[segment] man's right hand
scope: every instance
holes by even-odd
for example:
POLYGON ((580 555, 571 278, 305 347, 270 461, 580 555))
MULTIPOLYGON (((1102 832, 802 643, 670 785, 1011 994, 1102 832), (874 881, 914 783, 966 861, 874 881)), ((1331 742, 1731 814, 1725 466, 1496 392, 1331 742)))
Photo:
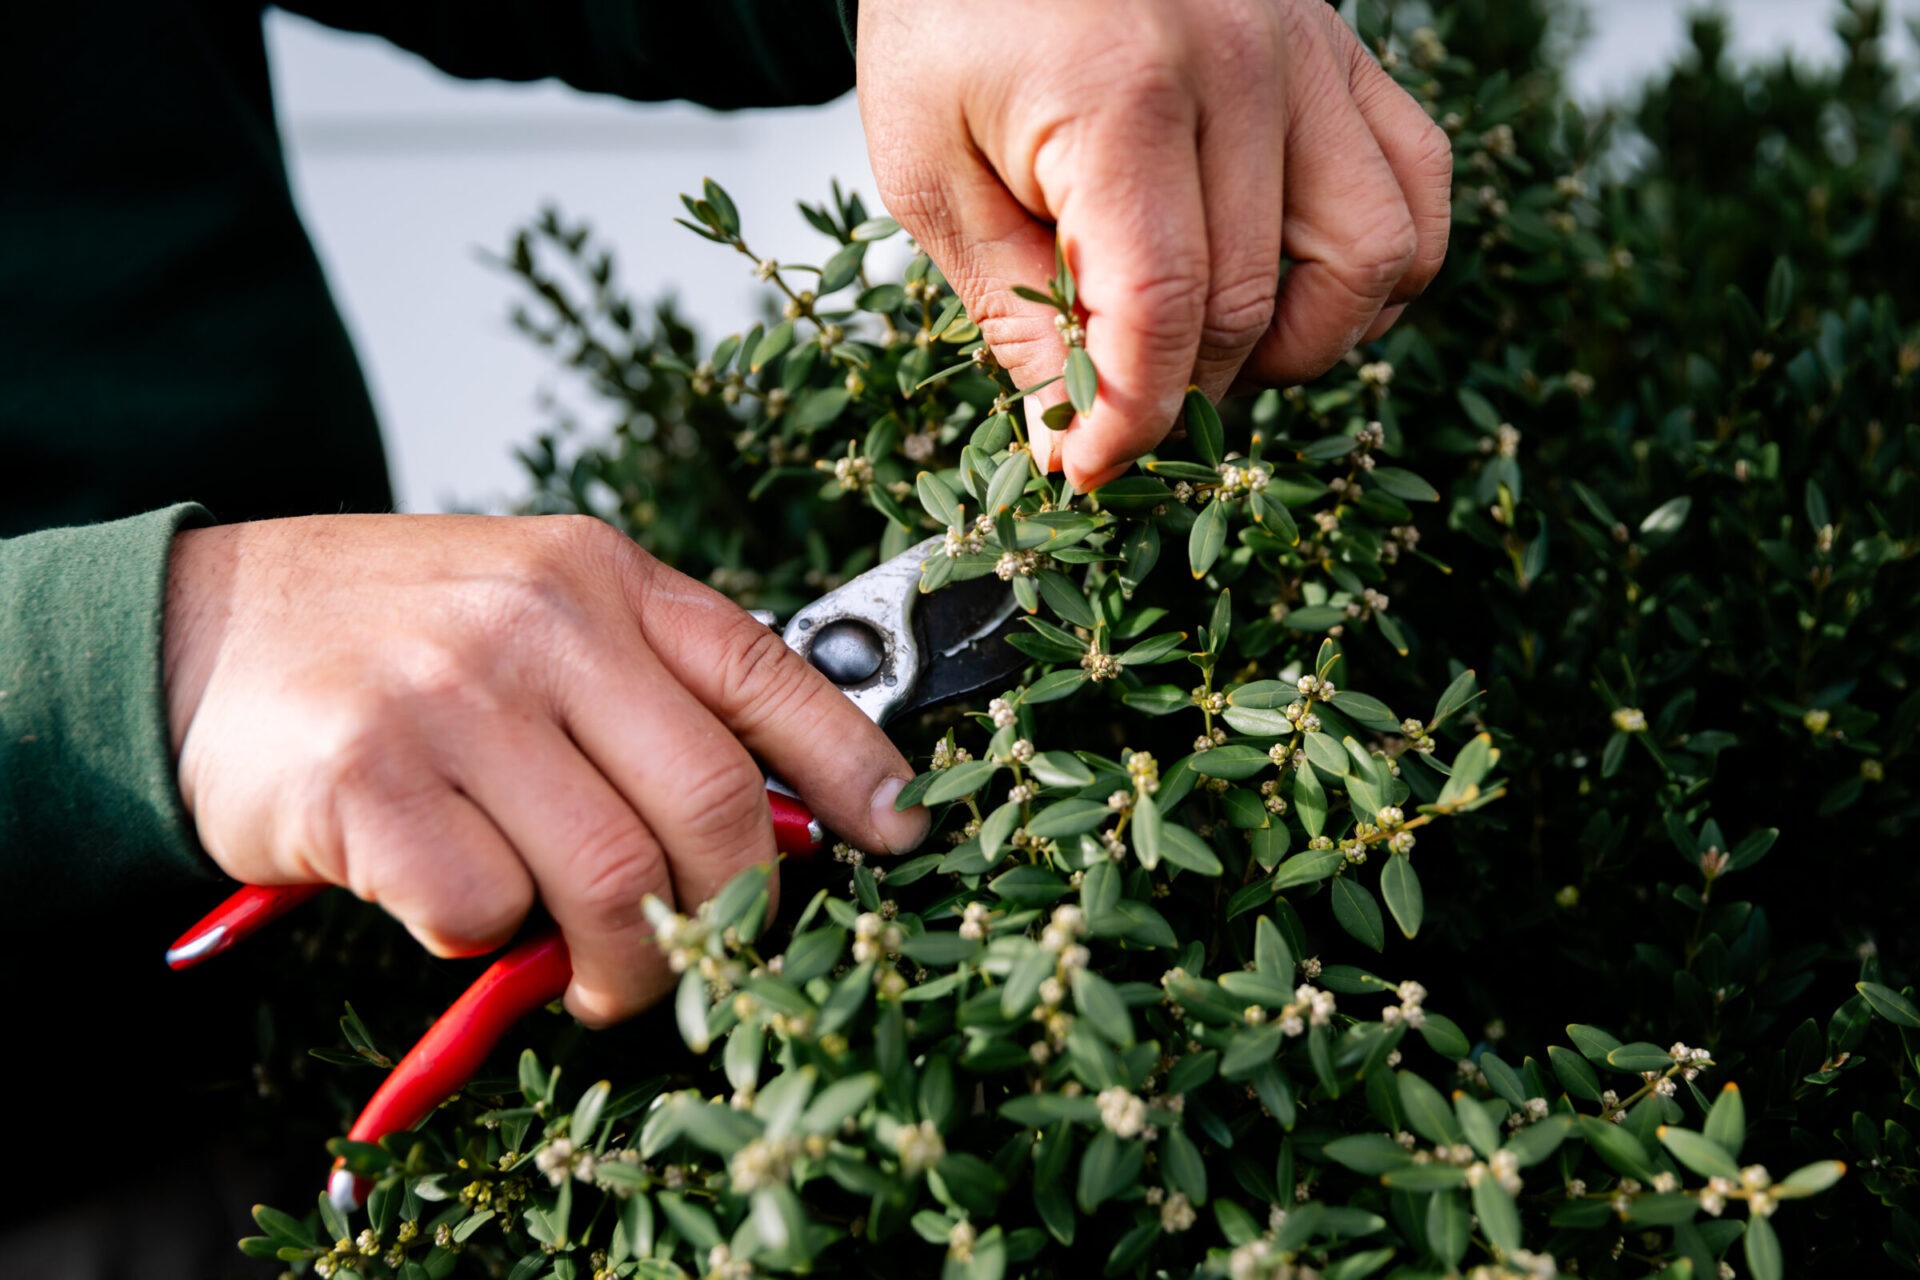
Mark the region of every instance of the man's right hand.
POLYGON ((586 518, 344 516, 268 521, 184 532, 174 541, 166 606, 164 657, 168 711, 182 794, 205 848, 228 874, 255 885, 331 882, 385 907, 436 955, 482 954, 509 938, 538 896, 565 935, 575 968, 566 1006, 580 1020, 601 1026, 638 1012, 673 981, 645 926, 640 900, 650 893, 689 911, 743 868, 775 857, 759 759, 793 785, 826 826, 872 852, 904 851, 925 837, 926 812, 894 813, 893 800, 912 770, 880 729, 769 630, 718 593, 662 565, 607 526, 586 518))

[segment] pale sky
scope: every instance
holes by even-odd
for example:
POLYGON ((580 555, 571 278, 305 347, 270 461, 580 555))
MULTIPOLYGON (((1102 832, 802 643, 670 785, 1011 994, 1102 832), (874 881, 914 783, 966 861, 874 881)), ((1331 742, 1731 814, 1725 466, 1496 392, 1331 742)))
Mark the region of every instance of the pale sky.
MULTIPOLYGON (((823 108, 722 115, 680 105, 642 106, 581 95, 561 87, 457 82, 375 38, 342 34, 272 10, 266 20, 279 106, 296 192, 365 365, 384 424, 403 507, 416 511, 493 507, 525 487, 509 451, 543 424, 537 397, 572 385, 504 319, 516 293, 512 280, 480 264, 474 251, 502 247, 510 231, 548 201, 592 222, 614 244, 628 289, 642 301, 672 291, 709 337, 736 329, 753 315, 758 292, 742 259, 673 225, 678 195, 709 175, 730 189, 757 250, 779 257, 811 256, 818 239, 793 210, 795 198, 823 199, 830 179, 872 194, 857 111, 850 97, 823 108)), ((1593 38, 1577 67, 1576 88, 1588 98, 1624 91, 1681 46, 1687 6, 1663 0, 1615 0, 1596 8, 1593 38)), ((1811 60, 1832 57, 1831 5, 1814 0, 1733 0, 1736 42, 1747 53, 1787 46, 1811 60)))

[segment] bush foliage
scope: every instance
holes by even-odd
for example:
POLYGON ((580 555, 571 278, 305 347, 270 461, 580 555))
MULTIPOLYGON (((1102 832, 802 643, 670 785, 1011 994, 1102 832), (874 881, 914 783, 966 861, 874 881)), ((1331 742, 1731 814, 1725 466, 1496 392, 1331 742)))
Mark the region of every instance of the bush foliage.
MULTIPOLYGON (((690 918, 656 907, 656 931, 683 977, 670 1018, 691 1052, 663 1057, 657 1026, 585 1039, 557 1017, 528 1023, 517 1079, 478 1082, 420 1132, 346 1154, 379 1184, 365 1220, 262 1212, 250 1251, 324 1274, 439 1276, 1055 1275, 1761 1277, 1917 1270, 1910 942, 1896 921, 1916 879, 1900 855, 1915 806, 1917 340, 1895 303, 1913 296, 1920 200, 1911 101, 1883 56, 1882 13, 1864 0, 1837 12, 1846 55, 1834 68, 1728 66, 1721 20, 1698 19, 1689 56, 1623 112, 1591 116, 1565 102, 1545 8, 1464 0, 1447 6, 1362 5, 1362 34, 1456 141, 1455 245, 1442 279, 1390 335, 1313 385, 1214 410, 1190 395, 1181 437, 1095 495, 1074 495, 1025 453, 1022 408, 936 269, 850 194, 801 210, 824 239, 817 266, 764 261, 718 186, 688 199, 688 227, 768 282, 768 317, 713 344, 627 300, 597 239, 552 213, 516 239, 505 263, 531 290, 518 320, 618 411, 611 435, 556 429, 529 447, 530 511, 591 511, 748 605, 785 612, 881 558, 938 537, 925 586, 999 572, 1025 605, 1029 670, 995 698, 892 727, 925 771, 910 789, 942 816, 918 856, 784 867, 780 914, 751 875, 690 918)), ((1084 404, 1098 376, 1076 348, 1062 376, 1084 404)), ((1075 318, 1065 267, 1041 295, 1075 318)))

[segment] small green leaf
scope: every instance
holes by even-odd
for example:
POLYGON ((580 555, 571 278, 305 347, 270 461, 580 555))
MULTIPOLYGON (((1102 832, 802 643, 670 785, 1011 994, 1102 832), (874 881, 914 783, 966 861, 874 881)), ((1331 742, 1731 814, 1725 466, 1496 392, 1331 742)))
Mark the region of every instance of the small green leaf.
POLYGON ((1072 988, 1076 1007, 1101 1035, 1118 1049, 1130 1049, 1135 1041, 1134 1027, 1126 1005, 1116 988, 1104 978, 1085 967, 1073 969, 1072 988))
POLYGON ((1744 1143, 1746 1127, 1743 1097, 1736 1083, 1729 1081, 1724 1084, 1707 1117, 1704 1127, 1704 1135, 1737 1159, 1744 1143))
POLYGON ((1425 1228, 1427 1242, 1437 1259, 1450 1271, 1454 1270, 1464 1257, 1470 1242, 1469 1214, 1462 1197, 1451 1191, 1443 1191, 1432 1196, 1427 1206, 1425 1228))
POLYGON ((784 353, 792 345, 795 334, 793 322, 788 319, 766 333, 755 347, 749 359, 750 371, 757 372, 784 353))
POLYGON ((1216 499, 1207 503, 1202 509, 1189 534, 1189 560, 1192 576, 1196 579, 1203 578, 1212 567, 1224 547, 1227 530, 1226 504, 1216 499))
POLYGON ((1407 855, 1395 853, 1390 857, 1382 873, 1382 892, 1387 905, 1404 936, 1410 939, 1416 936, 1422 922, 1424 910, 1423 892, 1418 876, 1407 855))
POLYGON ((1075 787, 1090 784, 1094 779, 1093 771, 1074 755, 1064 751, 1052 751, 1036 754, 1026 767, 1036 780, 1048 787, 1075 787))
POLYGON ((1413 1131, 1436 1145, 1460 1143, 1465 1139, 1455 1112, 1436 1088, 1420 1076, 1404 1070, 1396 1073, 1400 1100, 1407 1114, 1409 1124, 1413 1131))
MULTIPOLYGON (((1753 1280, 1783 1280, 1784 1272, 1783 1253, 1776 1234, 1767 1218, 1755 1216, 1748 1219, 1744 1239, 1744 1254, 1753 1280)), ((1772 292, 1770 288, 1769 299, 1771 305, 1772 292)), ((1785 266, 1785 258, 1780 265, 1785 266)))
POLYGON ((1844 1162, 1836 1160, 1823 1160, 1801 1167, 1781 1181, 1775 1190, 1783 1197, 1798 1197, 1816 1194, 1826 1190, 1836 1184, 1848 1169, 1844 1162))
POLYGON ((1188 388, 1184 402, 1187 428, 1190 440, 1200 458, 1210 467, 1218 468, 1224 459, 1225 451, 1224 429, 1217 410, 1208 398, 1196 388, 1188 388))
POLYGON ((1508 1254, 1520 1248, 1522 1243, 1521 1226, 1518 1210, 1511 1194, 1504 1189, 1496 1177, 1484 1177, 1472 1189, 1474 1212, 1478 1216, 1482 1230, 1499 1250, 1508 1254))
POLYGON ((1349 876, 1341 876, 1334 881, 1332 893, 1333 910, 1336 920, 1350 935, 1376 951, 1382 950, 1385 942, 1384 924, 1379 904, 1370 891, 1349 876))
POLYGON ((1092 360, 1083 347, 1071 347, 1068 352, 1065 367, 1065 380, 1069 398, 1076 411, 1081 414, 1089 414, 1095 406, 1098 388, 1098 375, 1092 360))
POLYGON ((1412 1163, 1412 1154, 1386 1134, 1357 1134, 1338 1138, 1326 1144, 1324 1151, 1327 1156, 1353 1171, 1366 1175, 1378 1175, 1412 1163))
POLYGON ((1389 494, 1404 501, 1437 502, 1441 495, 1431 484, 1413 472, 1393 467, 1375 467, 1369 476, 1370 482, 1389 494))
POLYGON ((690 1049, 697 1053, 704 1053, 710 1045, 706 981, 695 966, 685 970, 678 987, 675 1004, 676 1019, 683 1039, 690 1049))
POLYGON ((1021 453, 1007 456, 994 470, 984 501, 985 514, 996 517, 1009 508, 1018 500, 1024 490, 1030 474, 1030 464, 1026 455, 1021 453))
POLYGON ((1876 983, 1863 981, 1855 984, 1856 989, 1875 1013, 1897 1025, 1912 1028, 1920 1028, 1920 1006, 1889 987, 1876 983))
POLYGON ((935 774, 935 780, 927 789, 922 799, 925 804, 938 804, 960 799, 979 790, 1001 766, 996 762, 989 760, 976 760, 954 765, 935 774))
POLYGON ((1682 495, 1665 502, 1642 520, 1640 530, 1644 535, 1663 537, 1673 535, 1684 525, 1691 510, 1692 500, 1690 496, 1682 495))
POLYGON ((937 521, 951 528, 959 528, 964 522, 964 512, 959 504, 958 497, 945 481, 933 473, 923 471, 916 477, 916 489, 923 508, 937 521))
POLYGON ((1676 1127, 1663 1125, 1656 1131, 1658 1139, 1681 1163, 1702 1177, 1738 1180, 1740 1171, 1734 1157, 1715 1142, 1699 1133, 1676 1127))

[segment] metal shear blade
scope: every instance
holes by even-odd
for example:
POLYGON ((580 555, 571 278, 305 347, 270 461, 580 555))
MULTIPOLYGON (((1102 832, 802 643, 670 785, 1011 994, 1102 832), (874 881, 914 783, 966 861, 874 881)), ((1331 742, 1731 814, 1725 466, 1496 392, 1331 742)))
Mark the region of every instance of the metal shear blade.
POLYGON ((1005 583, 993 577, 970 579, 924 595, 920 589, 922 565, 930 555, 944 554, 942 538, 931 538, 855 577, 797 612, 782 633, 785 643, 837 683, 854 703, 877 724, 973 692, 1013 675, 1029 660, 1005 640, 1017 612, 1017 603, 1005 583))

